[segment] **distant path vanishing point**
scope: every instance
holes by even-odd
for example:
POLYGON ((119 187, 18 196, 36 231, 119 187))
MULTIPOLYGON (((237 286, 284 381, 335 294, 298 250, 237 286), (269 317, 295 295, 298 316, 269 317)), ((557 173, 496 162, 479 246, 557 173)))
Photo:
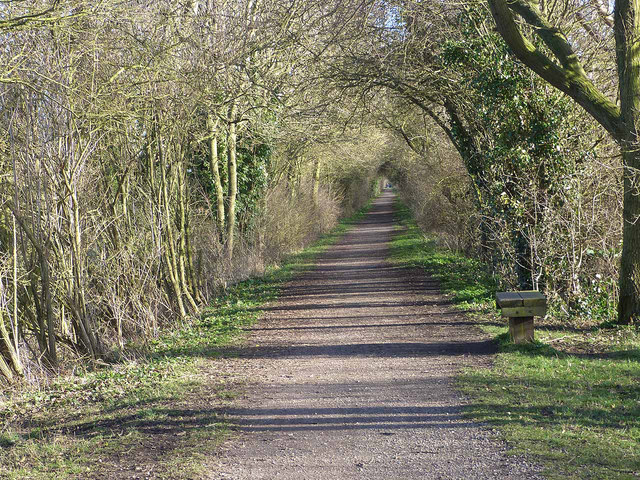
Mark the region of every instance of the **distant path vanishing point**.
POLYGON ((461 416, 464 401, 454 388, 454 376, 462 366, 487 365, 496 349, 464 316, 448 305, 434 280, 415 270, 388 264, 388 245, 396 226, 392 210, 393 194, 388 191, 376 200, 371 211, 334 246, 320 257, 315 268, 288 284, 280 299, 268 307, 264 318, 253 327, 246 346, 230 364, 246 372, 244 394, 225 412, 237 431, 212 463, 211 479, 255 480, 262 479, 305 480, 520 479, 539 479, 539 469, 520 457, 507 455, 505 446, 488 429, 461 416))

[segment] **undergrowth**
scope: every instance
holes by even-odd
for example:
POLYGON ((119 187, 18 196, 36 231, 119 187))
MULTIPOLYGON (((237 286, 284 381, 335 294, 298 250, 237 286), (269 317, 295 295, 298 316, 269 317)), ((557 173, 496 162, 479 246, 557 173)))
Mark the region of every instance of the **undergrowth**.
POLYGON ((233 355, 233 346, 242 340, 243 329, 257 320, 265 303, 277 297, 284 282, 311 266, 316 256, 342 236, 349 226, 364 215, 366 207, 310 247, 288 259, 282 266, 270 268, 264 276, 239 283, 211 302, 202 315, 180 330, 165 333, 145 346, 137 359, 58 379, 45 388, 24 390, 0 395, 0 478, 14 479, 119 478, 126 477, 182 479, 197 476, 206 461, 205 457, 224 437, 228 428, 220 409, 236 395, 237 381, 230 375, 218 372, 215 360, 222 355, 233 355))
POLYGON ((435 241, 422 233, 414 223, 407 208, 397 204, 397 215, 403 225, 392 244, 392 259, 397 262, 422 267, 439 280, 444 292, 471 316, 484 331, 495 337, 499 352, 492 367, 469 369, 461 373, 458 379, 459 388, 470 398, 465 413, 475 420, 486 422, 499 430, 511 448, 509 453, 526 455, 543 466, 545 475, 551 479, 631 479, 640 477, 640 333, 636 327, 597 328, 576 328, 574 324, 563 324, 552 318, 545 318, 536 325, 536 342, 529 345, 514 345, 508 341, 507 328, 492 306, 496 283, 478 261, 436 247, 435 241))

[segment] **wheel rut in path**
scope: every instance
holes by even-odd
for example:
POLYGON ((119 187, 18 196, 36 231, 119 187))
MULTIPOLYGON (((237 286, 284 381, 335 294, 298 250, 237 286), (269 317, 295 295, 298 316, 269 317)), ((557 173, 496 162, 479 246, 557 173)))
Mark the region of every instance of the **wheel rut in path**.
POLYGON ((434 280, 417 271, 387 263, 388 245, 395 227, 392 209, 393 194, 388 191, 376 200, 369 214, 318 260, 316 267, 288 284, 279 300, 268 307, 264 318, 253 327, 247 342, 231 364, 246 374, 244 393, 226 412, 237 433, 222 448, 209 473, 211 479, 255 480, 259 479, 332 480, 361 479, 493 479, 540 478, 537 467, 518 457, 506 455, 506 447, 489 430, 461 415, 463 400, 454 388, 454 376, 464 365, 487 365, 496 349, 473 325, 447 304, 434 280))

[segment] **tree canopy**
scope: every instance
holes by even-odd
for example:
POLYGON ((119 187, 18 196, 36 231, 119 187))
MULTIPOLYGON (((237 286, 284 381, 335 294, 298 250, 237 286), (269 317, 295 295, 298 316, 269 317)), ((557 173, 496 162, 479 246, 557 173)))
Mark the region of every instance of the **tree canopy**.
POLYGON ((57 370, 70 361, 117 359, 129 346, 198 315, 211 296, 236 280, 258 273, 330 229, 338 218, 363 206, 385 178, 391 179, 424 228, 435 233, 448 247, 479 256, 505 287, 546 290, 559 314, 633 324, 640 313, 640 210, 638 148, 638 16, 634 2, 616 0, 613 12, 601 1, 488 0, 455 2, 402 0, 210 0, 168 1, 13 0, 0 2, 0 301, 0 373, 10 382, 26 376, 57 370))

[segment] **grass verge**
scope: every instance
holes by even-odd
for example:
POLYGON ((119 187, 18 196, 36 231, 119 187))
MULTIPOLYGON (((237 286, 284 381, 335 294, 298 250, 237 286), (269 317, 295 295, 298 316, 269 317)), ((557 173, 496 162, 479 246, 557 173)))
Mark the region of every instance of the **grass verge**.
POLYGON ((154 478, 183 479, 200 477, 207 456, 221 441, 229 429, 221 411, 236 394, 239 381, 221 367, 219 357, 232 355, 233 346, 242 341, 243 328, 258 320, 261 306, 277 297, 284 282, 313 265, 316 256, 338 240, 350 226, 364 215, 365 208, 301 253, 291 256, 282 267, 269 269, 263 277, 250 279, 236 285, 214 300, 198 319, 180 330, 166 333, 152 343, 138 360, 109 366, 93 372, 84 372, 72 377, 60 378, 47 388, 26 390, 12 395, 0 396, 0 478, 13 479, 106 478, 154 478))
POLYGON ((437 247, 435 241, 422 233, 412 220, 410 213, 403 205, 397 205, 397 214, 404 227, 395 237, 392 246, 392 261, 424 268, 440 282, 444 293, 476 320, 479 326, 496 338, 499 352, 491 369, 468 369, 459 376, 458 385, 470 400, 465 412, 473 419, 489 423, 501 432, 514 454, 525 454, 543 465, 545 475, 551 479, 625 479, 640 478, 640 332, 634 327, 601 328, 595 323, 578 328, 547 317, 536 324, 536 342, 530 345, 518 346, 508 343, 507 329, 496 314, 492 304, 496 283, 484 270, 479 262, 437 247))

